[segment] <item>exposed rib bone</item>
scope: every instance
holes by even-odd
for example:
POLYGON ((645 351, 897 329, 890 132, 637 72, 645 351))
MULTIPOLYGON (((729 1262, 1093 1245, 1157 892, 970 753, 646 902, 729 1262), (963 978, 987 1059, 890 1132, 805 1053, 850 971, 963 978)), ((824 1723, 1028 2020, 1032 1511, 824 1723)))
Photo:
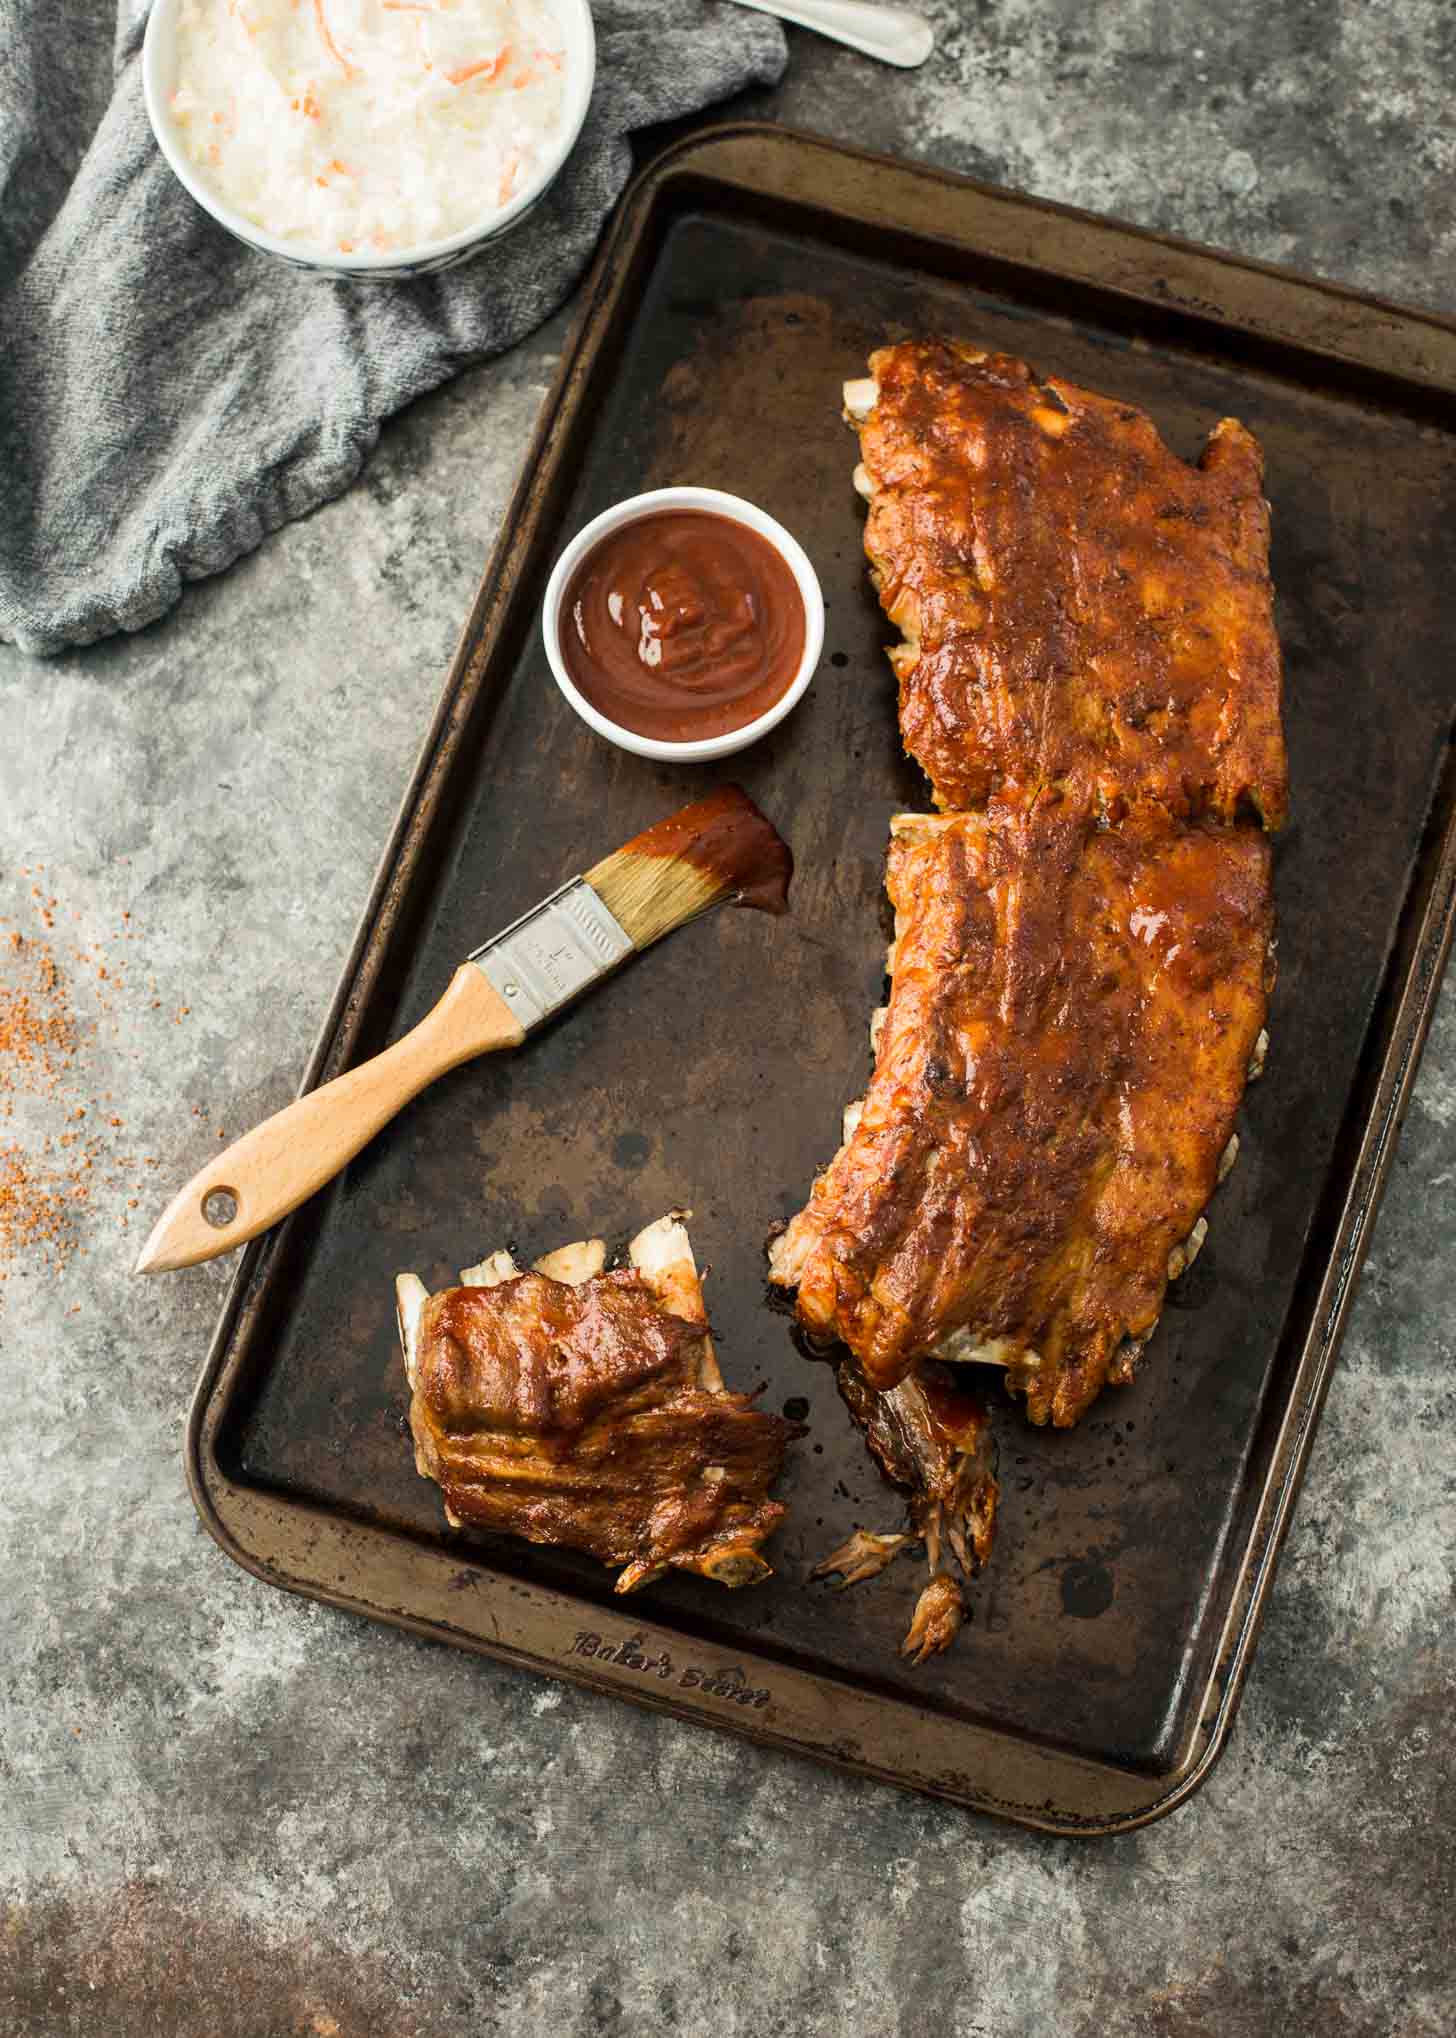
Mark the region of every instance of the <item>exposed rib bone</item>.
MULTIPOLYGON (((664 1308, 685 1321, 706 1326, 708 1320, 697 1266, 685 1225, 693 1213, 686 1209, 669 1213, 640 1232, 628 1245, 628 1258, 664 1308)), ((707 1392, 724 1393, 724 1384, 711 1338, 704 1338, 699 1371, 700 1384, 707 1392)))
POLYGON ((1039 1354, 1004 1338, 983 1339, 978 1333, 967 1328, 961 1328, 948 1334, 935 1349, 933 1356, 947 1363, 974 1363, 1009 1367, 1014 1363, 1020 1369, 1035 1370, 1041 1363, 1039 1354))
POLYGON ((532 1264, 535 1272, 573 1286, 582 1284, 601 1273, 606 1263, 606 1244, 599 1238, 574 1243, 555 1249, 532 1264))
POLYGON ((916 1605, 910 1626, 900 1648, 900 1655, 919 1667, 930 1657, 945 1650, 954 1639, 965 1619, 965 1601, 958 1581, 947 1571, 941 1570, 934 1575, 924 1589, 916 1605))
POLYGON ((460 1271, 460 1286, 494 1287, 518 1276, 521 1270, 514 1261, 508 1250, 502 1249, 491 1254, 479 1264, 460 1271))
POLYGON ((925 1526, 926 1555, 932 1576, 917 1601, 910 1625, 900 1649, 900 1655, 918 1665, 947 1648, 954 1639, 965 1619, 966 1606, 959 1582, 942 1562, 941 1537, 944 1516, 942 1507, 937 1504, 931 1510, 925 1526))
POLYGON ((877 1576, 903 1551, 920 1539, 910 1534, 879 1534, 858 1528, 846 1541, 815 1566, 810 1575, 817 1579, 839 1574, 839 1590, 877 1576))
POLYGON ((890 832, 893 838, 909 840, 913 842, 925 842, 946 831, 958 827, 963 831, 972 817, 962 814, 942 814, 911 812, 905 812, 892 815, 890 823, 890 832))
POLYGON ((1205 1219, 1200 1217, 1183 1246, 1173 1248, 1168 1260, 1168 1277, 1170 1281, 1179 1278, 1194 1263, 1206 1239, 1208 1227, 1205 1219))
POLYGON ((415 1387, 419 1336, 424 1309, 428 1299, 428 1292, 417 1275, 411 1272, 399 1274, 396 1279, 397 1318, 403 1359, 410 1388, 415 1387))
POLYGON ((879 394, 878 382, 872 376, 846 380, 843 385, 844 412, 847 420, 857 425, 864 422, 877 403, 879 394))

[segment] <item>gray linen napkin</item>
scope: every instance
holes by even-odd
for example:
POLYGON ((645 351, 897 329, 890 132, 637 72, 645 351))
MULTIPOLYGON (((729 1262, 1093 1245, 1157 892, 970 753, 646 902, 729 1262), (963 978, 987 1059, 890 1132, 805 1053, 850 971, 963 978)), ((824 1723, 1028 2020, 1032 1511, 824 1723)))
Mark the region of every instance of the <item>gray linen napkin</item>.
POLYGON ((629 133, 781 75, 786 49, 777 23, 712 0, 599 0, 597 87, 580 143, 546 199, 517 231, 473 262, 431 278, 371 285, 325 282, 245 249, 207 218, 175 181, 153 145, 140 90, 140 47, 148 0, 0 0, 0 637, 40 654, 147 624, 176 603, 184 581, 222 570, 276 528, 342 491, 356 477, 385 417, 473 361, 508 348, 551 313, 580 274, 630 170, 629 133))

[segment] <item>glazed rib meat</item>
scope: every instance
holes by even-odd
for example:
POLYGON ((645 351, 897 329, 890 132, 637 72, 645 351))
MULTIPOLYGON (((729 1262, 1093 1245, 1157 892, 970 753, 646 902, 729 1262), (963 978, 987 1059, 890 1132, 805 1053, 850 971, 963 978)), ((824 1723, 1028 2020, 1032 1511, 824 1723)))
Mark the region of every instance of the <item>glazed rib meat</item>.
POLYGON ((965 1601, 955 1567, 969 1580, 985 1564, 991 1552, 998 1492, 987 1403, 946 1367, 928 1361, 894 1388, 882 1393, 870 1387, 854 1358, 845 1357, 836 1370, 840 1393, 886 1478, 909 1493, 909 1529, 887 1534, 860 1529, 815 1568, 814 1577, 838 1575, 845 1587, 874 1576, 904 1550, 921 1541, 925 1545, 931 1575, 916 1604, 901 1653, 919 1663, 950 1645, 965 1618, 965 1601))
POLYGON ((737 1587, 771 1575, 760 1546, 784 1515, 769 1493, 797 1425, 753 1407, 751 1398, 724 1389, 681 1212, 641 1232, 629 1248, 629 1266, 606 1272, 600 1240, 563 1248, 524 1273, 502 1252, 462 1275, 461 1285, 429 1295, 413 1274, 399 1277, 397 1301, 418 1470, 441 1485, 450 1524, 500 1531, 584 1551, 620 1571, 615 1590, 627 1592, 677 1568, 737 1587))
POLYGON ((1091 804, 1152 797, 1176 815, 1231 820, 1252 811, 1273 829, 1284 819, 1287 791, 1260 447, 1234 419, 1216 425, 1195 468, 1171 453, 1140 409, 1035 372, 1018 359, 936 339, 878 349, 868 378, 845 385, 847 415, 860 425, 861 462, 855 481, 870 502, 864 542, 884 608, 905 639, 889 654, 899 680, 902 740, 929 777, 940 809, 978 809, 995 793, 1028 795, 1053 782, 1091 804))
MULTIPOLYGON (((813 1341, 840 1349, 840 1388, 881 1465, 912 1492, 910 1534, 857 1533, 821 1567, 853 1583, 921 1537, 933 1570, 905 1648, 918 1659, 950 1640, 961 1620, 960 1586, 940 1552, 949 1517, 925 1409, 950 1360, 995 1362, 1036 1422, 1074 1425, 1108 1381, 1129 1380, 1173 1280, 1202 1245, 1205 1204, 1238 1151, 1233 1125, 1245 1084, 1263 1062, 1273 923, 1268 838, 1286 816, 1287 784, 1260 447, 1235 419, 1216 425, 1195 468, 1175 457, 1140 410, 962 342, 920 339, 880 349, 843 394, 862 446, 854 484, 869 503, 864 545, 884 610, 903 635, 892 651, 903 743, 929 777, 940 814, 894 821, 887 882, 895 913, 890 1002, 870 1027, 876 1065, 867 1096, 845 1112, 844 1143, 770 1253, 770 1279, 796 1294, 796 1313, 813 1341)), ((994 1481, 981 1483, 974 1556, 984 1562, 994 1520, 994 1481)))
POLYGON ((891 995, 869 1091, 848 1139, 771 1253, 771 1278, 798 1291, 798 1318, 814 1336, 847 1344, 873 1388, 892 1388, 926 1355, 1001 1362, 1036 1422, 1075 1423, 1108 1378, 1127 1379, 1216 1182, 1265 1015, 1272 922, 1267 838, 1255 828, 1183 824, 1145 803, 1111 826, 1072 799, 1045 794, 1024 804, 997 800, 984 813, 896 819, 886 879, 896 916, 891 995))

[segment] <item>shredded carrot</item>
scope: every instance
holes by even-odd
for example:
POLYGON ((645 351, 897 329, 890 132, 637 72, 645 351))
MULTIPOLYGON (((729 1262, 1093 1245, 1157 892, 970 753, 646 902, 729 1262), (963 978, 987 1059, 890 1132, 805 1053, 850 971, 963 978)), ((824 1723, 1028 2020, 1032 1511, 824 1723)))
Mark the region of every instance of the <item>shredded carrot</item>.
POLYGON ((562 53, 543 49, 539 49, 533 54, 538 62, 543 62, 559 72, 563 69, 564 61, 562 53))
POLYGON ((488 81, 498 76, 509 60, 511 52, 508 45, 493 59, 483 59, 445 74, 449 83, 459 86, 475 78, 481 78, 488 81))
POLYGON ((352 177, 356 176, 358 172, 337 158, 333 158, 325 166, 328 170, 352 177))
POLYGON ((347 254, 354 251, 355 244, 351 241, 341 239, 338 243, 339 251, 347 254))
POLYGON ((512 90, 521 91, 537 80, 539 74, 532 68, 518 73, 513 81, 512 90))
POLYGON ((503 206, 507 203, 513 191, 515 182, 521 163, 521 153, 518 148, 510 153, 498 190, 498 203, 503 206))
POLYGON ((328 52, 347 77, 354 75, 355 67, 342 53, 335 42, 329 27, 325 11, 324 0, 314 0, 314 8, 319 34, 328 52))

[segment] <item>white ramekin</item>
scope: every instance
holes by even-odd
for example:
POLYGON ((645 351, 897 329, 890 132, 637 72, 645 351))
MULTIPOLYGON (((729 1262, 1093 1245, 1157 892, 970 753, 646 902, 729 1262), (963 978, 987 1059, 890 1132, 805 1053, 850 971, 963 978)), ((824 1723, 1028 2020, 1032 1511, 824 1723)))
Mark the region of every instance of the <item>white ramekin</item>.
POLYGON ((654 490, 628 498, 596 516, 577 535, 559 556, 549 579, 542 607, 542 629, 546 655, 558 687, 580 718, 598 734, 625 751, 654 760, 684 763, 718 760, 747 748, 784 720, 807 691, 822 653, 824 630, 824 602, 817 574, 801 546, 781 524, 751 502, 712 488, 682 486, 654 490), (566 585, 581 560, 610 532, 653 513, 668 510, 695 510, 716 513, 757 533, 775 548, 792 572, 805 609, 805 644, 799 667, 784 694, 761 715, 742 727, 714 736, 680 742, 643 736, 612 721, 585 699, 570 677, 561 651, 559 625, 566 585))
POLYGON ((343 255, 276 238, 236 212, 206 185, 186 155, 169 111, 174 84, 176 23, 180 0, 154 0, 146 30, 142 56, 144 100, 155 138, 168 165, 192 198, 235 238, 294 267, 336 278, 395 280, 441 271, 465 260, 515 226, 535 206, 560 171, 578 137, 587 112, 595 75, 595 38, 588 0, 549 0, 566 40, 565 91, 561 129, 537 172, 507 206, 451 236, 385 252, 343 255))

